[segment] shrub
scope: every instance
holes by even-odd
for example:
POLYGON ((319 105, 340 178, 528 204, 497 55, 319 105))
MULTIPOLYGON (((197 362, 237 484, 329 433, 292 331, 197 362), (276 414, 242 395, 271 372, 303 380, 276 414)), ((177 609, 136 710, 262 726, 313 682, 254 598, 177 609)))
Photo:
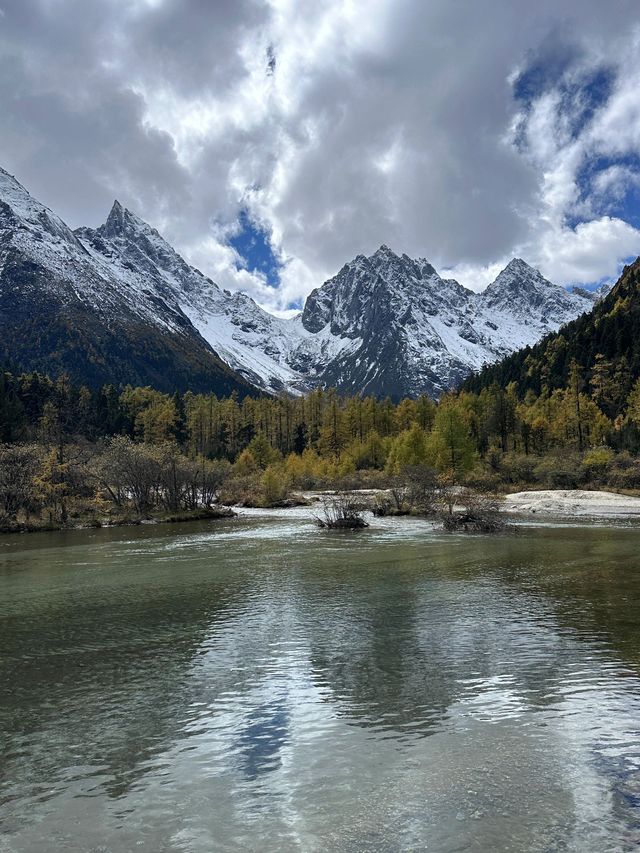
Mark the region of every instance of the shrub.
POLYGON ((332 497, 323 499, 321 515, 316 516, 316 522, 319 527, 327 529, 361 529, 369 526, 362 515, 366 507, 361 500, 350 494, 343 493, 332 497))
POLYGON ((282 467, 277 467, 271 464, 265 471, 261 478, 262 500, 264 506, 271 507, 276 505, 285 501, 290 491, 289 485, 289 481, 282 467))
POLYGON ((443 513, 441 519, 443 528, 450 532, 458 531, 474 533, 496 533, 507 529, 509 525, 505 522, 500 513, 500 506, 503 498, 493 492, 486 492, 465 488, 457 494, 456 505, 462 508, 455 511, 443 513))
POLYGON ((504 481, 511 484, 532 484, 536 482, 536 474, 535 470, 537 461, 536 457, 529 454, 510 453, 503 456, 502 467, 502 476, 504 481))
POLYGON ((535 471, 536 478, 539 483, 549 488, 560 489, 573 489, 578 488, 584 477, 584 471, 582 467, 580 457, 566 453, 561 455, 557 454, 543 458, 536 466, 535 471))
POLYGON ((469 488, 482 492, 494 492, 499 489, 503 481, 501 477, 494 472, 475 469, 464 478, 464 485, 469 488))
POLYGON ((411 508, 423 514, 430 515, 435 513, 438 493, 438 475, 434 469, 426 465, 417 464, 406 466, 403 470, 403 476, 407 485, 408 498, 411 508))
POLYGON ((38 504, 35 480, 41 462, 42 450, 35 445, 0 445, 0 518, 15 520, 19 512, 23 512, 28 516, 36 510, 38 504))
POLYGON ((590 450, 585 453, 582 463, 582 478, 587 484, 602 486, 607 482, 610 469, 612 465, 614 457, 613 451, 607 447, 602 446, 590 450))
POLYGON ((640 460, 632 456, 627 452, 622 452, 616 455, 610 468, 607 474, 607 484, 613 488, 635 490, 640 489, 640 460))

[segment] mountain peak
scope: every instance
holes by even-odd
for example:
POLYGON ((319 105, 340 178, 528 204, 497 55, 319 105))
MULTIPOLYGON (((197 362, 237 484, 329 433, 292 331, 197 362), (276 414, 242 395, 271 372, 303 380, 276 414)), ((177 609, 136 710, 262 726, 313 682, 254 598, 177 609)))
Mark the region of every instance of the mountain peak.
POLYGON ((503 271, 530 271, 537 272, 537 270, 522 259, 518 257, 514 257, 506 266, 503 271))
POLYGON ((541 275, 539 270, 531 266, 521 259, 516 257, 511 260, 488 287, 484 294, 490 294, 494 292, 507 290, 517 294, 538 286, 558 288, 541 275))
POLYGON ((106 221, 100 230, 104 232, 106 236, 111 237, 121 234, 125 231, 128 211, 122 206, 120 202, 116 199, 113 204, 106 221))
POLYGON ((13 221, 13 225, 20 221, 27 228, 27 232, 34 233, 48 234, 54 241, 61 240, 68 243, 74 243, 75 239, 73 234, 63 221, 44 205, 35 199, 21 183, 15 177, 0 167, 0 200, 5 206, 5 217, 13 221))
POLYGON ((370 256, 369 260, 391 260, 400 259, 398 255, 390 249, 388 245, 383 244, 370 256))
POLYGON ((499 312, 511 314, 524 326, 531 325, 534 316, 538 316, 544 328, 552 329, 553 324, 562 318, 566 321, 578 315, 588 308, 590 302, 581 295, 571 293, 559 285, 553 283, 544 277, 539 270, 531 266, 520 258, 513 258, 481 295, 481 300, 485 308, 491 312, 499 312))
POLYGON ((15 177, 5 170, 0 167, 0 200, 9 205, 20 218, 30 219, 36 214, 46 209, 43 205, 36 201, 15 177))
POLYGON ((123 205, 116 199, 113 203, 112 207, 105 223, 98 230, 104 237, 111 238, 121 236, 128 232, 141 233, 150 234, 154 229, 123 205))

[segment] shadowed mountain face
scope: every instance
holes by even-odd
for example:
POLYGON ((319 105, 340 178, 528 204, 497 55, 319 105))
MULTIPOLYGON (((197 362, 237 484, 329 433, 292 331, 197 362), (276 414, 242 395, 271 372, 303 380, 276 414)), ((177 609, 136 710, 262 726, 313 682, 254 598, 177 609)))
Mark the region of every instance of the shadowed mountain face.
MULTIPOLYGON (((213 391, 219 394, 254 393, 254 389, 223 362, 167 294, 131 271, 96 259, 82 232, 74 234, 61 220, 29 196, 16 180, 0 169, 0 359, 28 370, 38 370, 55 375, 67 371, 74 379, 95 386, 106 383, 148 384, 165 391, 184 390, 213 391)), ((109 221, 115 219, 115 205, 109 221)))
POLYGON ((360 255, 309 296, 301 315, 286 321, 267 313, 246 295, 225 291, 185 261, 156 231, 116 201, 104 226, 72 232, 58 217, 34 199, 15 179, 0 169, 0 357, 25 369, 68 374, 93 386, 107 382, 149 384, 160 389, 250 393, 256 389, 299 393, 320 386, 336 386, 341 392, 397 397, 427 394, 436 397, 473 371, 541 338, 592 307, 594 297, 586 292, 572 294, 548 281, 521 260, 514 259, 482 295, 471 292, 453 280, 442 279, 428 261, 397 255, 384 245, 368 258, 360 255))

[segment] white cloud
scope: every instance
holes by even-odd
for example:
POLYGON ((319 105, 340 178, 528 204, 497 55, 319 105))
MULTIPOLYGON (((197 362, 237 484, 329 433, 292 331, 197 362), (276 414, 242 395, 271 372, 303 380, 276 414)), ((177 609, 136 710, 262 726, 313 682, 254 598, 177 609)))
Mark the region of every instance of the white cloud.
POLYGON ((456 280, 465 287, 476 292, 480 292, 486 288, 498 275, 510 261, 511 257, 505 256, 497 261, 486 265, 479 265, 471 263, 460 263, 448 268, 442 269, 440 272, 443 278, 452 278, 456 280))
POLYGON ((624 163, 625 157, 637 158, 640 151, 640 72, 634 71, 640 60, 640 43, 637 30, 632 28, 628 34, 613 41, 608 54, 602 52, 602 45, 594 42, 591 51, 585 50, 573 75, 564 75, 565 98, 560 84, 535 100, 528 114, 519 116, 512 126, 520 136, 525 155, 532 160, 540 174, 540 204, 537 217, 532 221, 528 238, 514 250, 539 268, 548 277, 562 284, 589 283, 616 276, 624 260, 640 254, 640 231, 618 216, 606 215, 622 201, 629 190, 640 185, 638 169, 624 163), (579 76, 602 67, 605 62, 615 75, 615 82, 608 98, 596 108, 591 119, 577 134, 571 132, 571 121, 584 104, 586 95, 578 91, 568 103, 565 88, 579 76), (623 157, 623 163, 610 162, 623 157))
POLYGON ((640 180, 640 174, 636 171, 630 168, 619 165, 615 165, 605 169, 597 174, 593 181, 593 186, 594 190, 598 195, 618 199, 622 197, 629 186, 637 185, 640 180))
POLYGON ((622 260, 640 254, 640 230, 619 219, 607 217, 578 224, 575 229, 563 228, 551 230, 532 261, 547 278, 567 284, 591 283, 615 276, 622 260))

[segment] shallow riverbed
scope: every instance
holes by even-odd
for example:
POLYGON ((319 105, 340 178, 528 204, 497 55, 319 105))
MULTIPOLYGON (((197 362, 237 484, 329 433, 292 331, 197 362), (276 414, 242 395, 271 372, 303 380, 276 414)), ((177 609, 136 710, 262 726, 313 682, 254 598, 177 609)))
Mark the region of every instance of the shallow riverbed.
POLYGON ((632 851, 640 842, 640 529, 621 526, 522 526, 516 535, 485 537, 449 536, 418 519, 376 519, 369 530, 351 533, 319 531, 304 508, 279 512, 249 511, 230 521, 3 537, 0 541, 0 851, 312 851, 317 850, 632 851))

